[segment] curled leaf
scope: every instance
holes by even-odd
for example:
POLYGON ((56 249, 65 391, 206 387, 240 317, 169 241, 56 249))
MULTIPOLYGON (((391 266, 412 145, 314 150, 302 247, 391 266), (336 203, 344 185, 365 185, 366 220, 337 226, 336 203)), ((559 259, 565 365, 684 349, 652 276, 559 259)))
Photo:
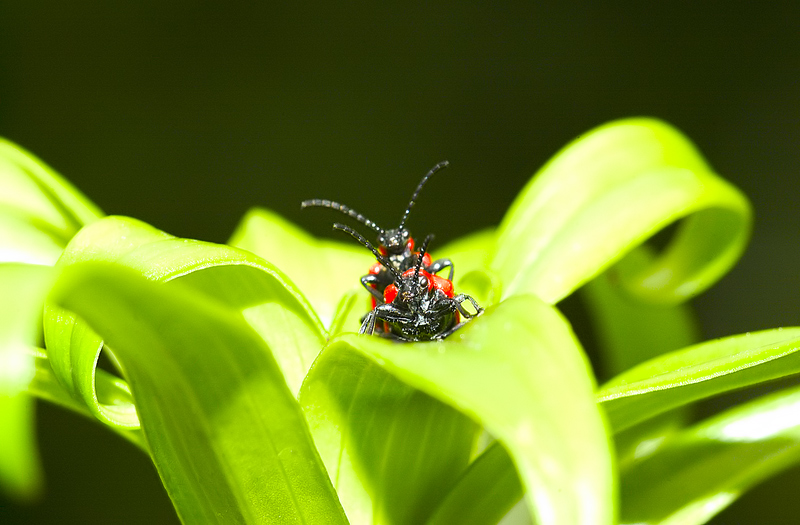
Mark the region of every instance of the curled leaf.
POLYGON ((247 213, 228 242, 230 245, 250 251, 264 258, 283 271, 298 287, 310 301, 326 328, 330 327, 340 299, 348 292, 358 286, 359 278, 366 273, 372 258, 368 251, 358 246, 316 238, 267 209, 255 208, 247 213))
POLYGON ((739 335, 699 344, 654 358, 614 378, 602 386, 598 393, 598 401, 602 403, 614 431, 618 432, 671 409, 711 396, 800 372, 800 328, 783 328, 739 335))
POLYGON ((621 491, 622 503, 620 524, 641 524, 700 525, 725 508, 748 489, 767 478, 800 462, 800 389, 792 388, 734 408, 685 430, 655 447, 655 451, 634 462, 621 472, 622 482, 621 491))
POLYGON ((747 200, 739 191, 714 173, 688 139, 666 123, 650 119, 630 119, 610 123, 591 131, 567 146, 544 166, 513 203, 498 231, 497 244, 491 266, 503 279, 504 297, 531 292, 549 303, 558 302, 665 226, 679 219, 686 218, 664 253, 645 269, 633 275, 625 275, 623 281, 632 293, 654 302, 678 303, 704 290, 728 271, 741 254, 749 234, 751 213, 747 200))
POLYGON ((343 524, 347 522, 317 452, 300 409, 265 341, 252 329, 237 310, 177 280, 166 284, 154 283, 128 267, 106 262, 82 262, 66 267, 50 295, 54 304, 79 316, 96 333, 113 348, 129 382, 150 454, 183 523, 258 523, 343 524))
POLYGON ((519 296, 491 308, 444 341, 402 344, 373 337, 346 334, 337 338, 323 351, 301 393, 304 406, 313 406, 317 412, 309 417, 324 458, 324 447, 341 451, 342 428, 336 426, 336 419, 325 421, 324 415, 340 390, 357 388, 358 384, 324 374, 316 375, 329 362, 369 360, 407 384, 461 411, 483 426, 502 443, 515 463, 527 494, 532 513, 540 525, 587 524, 612 524, 615 513, 615 488, 609 440, 602 417, 594 398, 593 376, 584 355, 569 326, 556 310, 531 296, 519 296))
POLYGON ((0 138, 0 215, 13 216, 31 225, 45 234, 50 236, 63 246, 83 225, 88 224, 103 216, 102 212, 78 190, 39 159, 16 144, 0 138))
MULTIPOLYGON (((178 280, 238 310, 271 347, 292 390, 296 392, 325 340, 323 329, 304 297, 280 271, 254 254, 221 245, 176 238, 134 219, 119 217, 107 217, 85 228, 71 240, 57 266, 63 269, 88 261, 112 261, 132 269, 150 280, 164 282, 178 280)), ((134 406, 128 403, 105 404, 99 399, 96 389, 96 362, 104 344, 102 338, 76 316, 50 303, 45 310, 44 332, 50 363, 58 380, 76 399, 81 400, 98 419, 114 426, 130 429, 140 426, 134 406)), ((113 347, 104 348, 113 355, 113 347)))
POLYGON ((41 470, 35 445, 33 404, 26 391, 34 376, 34 360, 28 351, 36 342, 42 305, 54 277, 52 268, 36 265, 14 264, 0 264, 0 290, 4 299, 0 302, 0 486, 12 496, 23 499, 31 499, 41 488, 41 470))

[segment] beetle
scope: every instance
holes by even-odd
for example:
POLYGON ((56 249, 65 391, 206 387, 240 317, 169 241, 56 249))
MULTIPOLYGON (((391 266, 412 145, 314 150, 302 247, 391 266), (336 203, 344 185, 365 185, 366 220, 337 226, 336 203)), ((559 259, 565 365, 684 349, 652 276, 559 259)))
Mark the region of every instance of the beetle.
POLYGON ((386 287, 393 283, 395 279, 394 275, 388 270, 389 266, 402 273, 414 267, 420 257, 422 257, 422 269, 431 274, 436 274, 449 267, 448 281, 452 281, 454 270, 452 260, 445 258, 433 261, 428 253, 421 254, 414 250, 415 242, 406 228, 405 224, 420 192, 429 178, 439 170, 448 166, 449 162, 445 160, 435 165, 422 179, 417 186, 397 228, 383 229, 374 222, 351 208, 338 202, 322 199, 314 199, 303 201, 300 207, 324 207, 336 210, 362 223, 377 232, 378 250, 383 257, 371 265, 367 274, 361 278, 362 286, 370 292, 373 308, 384 302, 383 297, 386 287))
POLYGON ((384 336, 403 341, 425 341, 442 339, 450 335, 472 318, 481 314, 483 310, 473 298, 466 294, 455 295, 452 281, 423 269, 423 264, 429 243, 434 235, 428 235, 423 242, 414 266, 403 271, 398 270, 385 255, 351 227, 337 223, 333 227, 348 233, 363 245, 372 251, 378 262, 384 266, 394 281, 385 287, 381 303, 376 306, 363 318, 359 334, 373 334, 376 329, 376 323, 380 321, 383 325, 379 330, 384 336), (476 312, 472 313, 465 309, 462 303, 470 301, 476 312), (461 315, 466 319, 461 322, 461 315))

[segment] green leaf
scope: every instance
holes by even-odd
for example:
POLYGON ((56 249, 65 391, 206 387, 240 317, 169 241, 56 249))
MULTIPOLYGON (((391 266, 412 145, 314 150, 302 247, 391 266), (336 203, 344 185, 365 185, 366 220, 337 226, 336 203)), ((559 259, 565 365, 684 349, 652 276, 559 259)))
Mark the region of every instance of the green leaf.
POLYGON ((639 247, 631 252, 612 268, 587 284, 581 291, 584 298, 601 347, 601 356, 608 374, 615 375, 656 356, 685 347, 698 341, 698 329, 690 308, 686 305, 667 305, 642 302, 630 294, 620 283, 620 275, 631 275, 641 271, 652 263, 653 255, 643 247, 639 247))
POLYGON ((472 462, 431 518, 427 521, 428 525, 448 525, 456 523, 463 525, 497 524, 523 496, 522 485, 513 463, 507 452, 499 443, 495 442, 486 449, 476 460, 472 462))
POLYGON ((331 348, 322 352, 301 389, 300 399, 318 448, 342 503, 351 522, 359 524, 417 524, 424 523, 467 466, 474 446, 478 428, 471 420, 452 408, 403 383, 360 354, 331 348))
POLYGON ((494 250, 496 235, 494 229, 485 229, 468 235, 449 243, 442 248, 433 250, 432 254, 433 258, 446 257, 453 261, 455 269, 454 275, 457 283, 458 278, 476 270, 488 270, 490 256, 494 250))
MULTIPOLYGON (((76 400, 61 384, 56 378, 51 367, 46 353, 43 349, 35 348, 27 351, 35 360, 35 375, 27 387, 27 393, 66 409, 70 410, 94 420, 94 416, 83 402, 76 400)), ((127 382, 101 369, 97 369, 95 373, 96 389, 99 403, 106 405, 133 405, 133 400, 127 382)), ((108 427, 144 451, 148 452, 144 437, 139 429, 130 430, 116 426, 108 427)))
MULTIPOLYGON (((133 269, 149 279, 163 282, 178 280, 239 310, 272 349, 292 390, 296 392, 325 340, 321 325, 303 296, 280 271, 253 254, 226 246, 176 238, 134 219, 119 217, 107 217, 84 228, 70 242, 58 263, 60 269, 85 261, 112 261, 133 269)), ((77 399, 82 400, 99 420, 121 428, 136 428, 140 424, 132 404, 104 404, 98 400, 95 377, 96 362, 103 345, 102 339, 73 315, 49 304, 45 310, 44 331, 51 365, 59 381, 77 399)))
POLYGON ((66 242, 61 240, 47 231, 14 214, 0 211, 0 263, 21 263, 53 266, 61 254, 66 242))
POLYGON ((665 252, 647 269, 623 282, 632 293, 654 302, 680 302, 704 290, 728 270, 740 256, 749 234, 751 214, 748 202, 739 191, 713 173, 689 140, 667 124, 649 119, 629 119, 610 123, 591 131, 566 147, 545 165, 524 189, 511 207, 498 231, 497 246, 491 265, 504 282, 504 297, 531 292, 551 304, 565 297, 658 231, 675 220, 687 217, 665 252))
POLYGON ((81 316, 115 351, 131 387, 142 428, 160 475, 183 523, 347 523, 312 440, 301 411, 268 347, 236 310, 176 281, 165 284, 152 283, 131 270, 112 263, 78 263, 64 269, 50 296, 56 304, 81 316))
POLYGON ((19 146, 0 138, 0 214, 17 216, 44 232, 53 236, 61 242, 62 246, 70 239, 81 226, 90 223, 104 215, 98 208, 67 181, 36 157, 19 146))
POLYGON ((453 282, 458 293, 467 293, 477 300, 484 308, 497 303, 501 299, 502 284, 498 276, 489 269, 488 262, 495 245, 495 230, 484 230, 469 235, 448 244, 444 248, 434 251, 432 255, 435 260, 439 255, 450 258, 455 269, 453 282))
MULTIPOLYGON (((266 209, 255 208, 250 210, 242 220, 227 244, 253 252, 282 270, 298 287, 309 300, 325 327, 330 327, 340 300, 346 293, 359 286, 360 277, 366 274, 373 259, 371 254, 363 247, 315 238, 288 221, 266 209)), ((357 325, 351 331, 357 331, 357 325)))
MULTIPOLYGON (((483 426, 504 445, 515 463, 525 487, 533 514, 540 525, 611 524, 615 514, 615 489, 610 446, 603 419, 595 401, 593 378, 584 354, 566 322, 557 311, 531 296, 513 297, 490 309, 444 341, 402 344, 373 337, 346 334, 333 340, 323 352, 312 370, 312 375, 327 361, 354 361, 363 355, 402 381, 461 411, 483 426)), ((331 383, 344 383, 338 389, 334 386, 318 395, 317 405, 320 416, 341 389, 358 387, 353 378, 328 378, 331 383)), ((335 447, 339 437, 334 422, 329 422, 327 435, 316 436, 319 448, 335 447)), ((307 384, 300 395, 306 407, 306 388, 323 388, 324 378, 307 384)))
POLYGON ((700 525, 728 505, 746 490, 765 479, 800 462, 800 389, 794 388, 740 406, 693 427, 665 442, 654 452, 622 471, 622 516, 621 523, 628 524, 700 525))
POLYGON ((0 269, 0 289, 2 296, 0 303, 0 486, 14 498, 29 499, 35 496, 41 488, 42 475, 35 444, 33 402, 25 392, 34 375, 33 359, 26 350, 35 343, 38 333, 38 325, 45 296, 54 278, 53 268, 43 266, 16 264, 1 264, 0 269))
POLYGON ((364 289, 353 289, 342 297, 334 315, 329 331, 329 337, 333 337, 341 333, 348 332, 356 332, 360 326, 362 318, 369 307, 369 297, 364 289))
POLYGON ((800 372, 800 328, 783 328, 729 337, 696 345, 652 359, 616 377, 601 387, 597 400, 603 405, 612 427, 616 432, 677 407, 711 396, 800 372))
MULTIPOLYGON (((647 247, 642 246, 635 249, 614 266, 582 288, 581 292, 590 313, 600 347, 603 372, 608 375, 617 374, 653 357, 690 345, 698 340, 698 329, 688 305, 667 305, 642 302, 628 293, 620 283, 620 275, 630 275, 642 270, 652 263, 653 256, 647 247)), ((679 431, 686 424, 687 418, 686 410, 679 408, 639 423, 615 435, 615 446, 619 464, 624 465, 636 455, 679 431)))

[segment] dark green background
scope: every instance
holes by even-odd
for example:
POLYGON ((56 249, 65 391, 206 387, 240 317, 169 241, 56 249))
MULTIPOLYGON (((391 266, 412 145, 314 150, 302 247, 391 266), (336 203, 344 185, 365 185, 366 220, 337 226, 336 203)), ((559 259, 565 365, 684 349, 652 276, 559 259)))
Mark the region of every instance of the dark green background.
MULTIPOLYGON (((268 206, 317 234, 328 235, 332 215, 319 211, 300 212, 299 201, 316 196, 343 200, 382 224, 394 224, 419 177, 438 160, 449 159, 452 167, 430 182, 409 224, 414 231, 436 231, 440 243, 476 229, 497 224, 510 201, 533 172, 568 140, 607 120, 647 114, 671 121, 694 139, 716 169, 750 195, 758 215, 753 240, 737 269, 695 302, 707 337, 797 323, 800 257, 797 173, 800 169, 800 9, 794 0, 760 5, 748 2, 516 2, 501 6, 457 2, 397 7, 319 2, 288 6, 217 2, 99 2, 27 1, 0 3, 0 134, 29 148, 72 181, 108 213, 133 215, 176 235, 224 242, 247 207, 268 206)), ((140 453, 96 425, 48 406, 41 406, 40 433, 49 490, 38 508, 20 509, 0 500, 0 523, 169 523, 175 517, 153 470, 140 453)), ((797 523, 796 472, 756 490, 723 514, 715 523, 797 523)))

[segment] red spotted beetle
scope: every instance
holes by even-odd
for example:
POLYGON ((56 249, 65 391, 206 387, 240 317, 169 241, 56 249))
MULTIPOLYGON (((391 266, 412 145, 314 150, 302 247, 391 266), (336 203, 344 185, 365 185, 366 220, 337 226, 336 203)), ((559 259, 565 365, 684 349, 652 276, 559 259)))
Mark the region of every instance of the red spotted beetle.
POLYGON ((433 261, 427 251, 427 247, 433 236, 426 237, 419 251, 414 251, 415 242, 404 225, 423 186, 434 173, 450 164, 446 160, 435 165, 422 179, 415 190, 398 227, 386 230, 349 207, 333 201, 318 199, 303 201, 301 207, 325 207, 337 210, 359 221, 378 233, 378 249, 351 227, 335 223, 334 228, 348 233, 363 245, 372 251, 376 258, 367 275, 361 278, 362 285, 370 292, 372 299, 372 310, 362 318, 362 325, 358 333, 370 334, 377 331, 388 337, 408 341, 439 339, 445 338, 466 322, 460 322, 460 315, 467 320, 480 314, 483 310, 471 296, 464 294, 455 295, 452 282, 455 267, 450 259, 444 258, 433 261), (461 304, 469 300, 475 309, 475 313, 468 312, 461 304), (449 274, 447 279, 436 274, 449 267, 449 274))

